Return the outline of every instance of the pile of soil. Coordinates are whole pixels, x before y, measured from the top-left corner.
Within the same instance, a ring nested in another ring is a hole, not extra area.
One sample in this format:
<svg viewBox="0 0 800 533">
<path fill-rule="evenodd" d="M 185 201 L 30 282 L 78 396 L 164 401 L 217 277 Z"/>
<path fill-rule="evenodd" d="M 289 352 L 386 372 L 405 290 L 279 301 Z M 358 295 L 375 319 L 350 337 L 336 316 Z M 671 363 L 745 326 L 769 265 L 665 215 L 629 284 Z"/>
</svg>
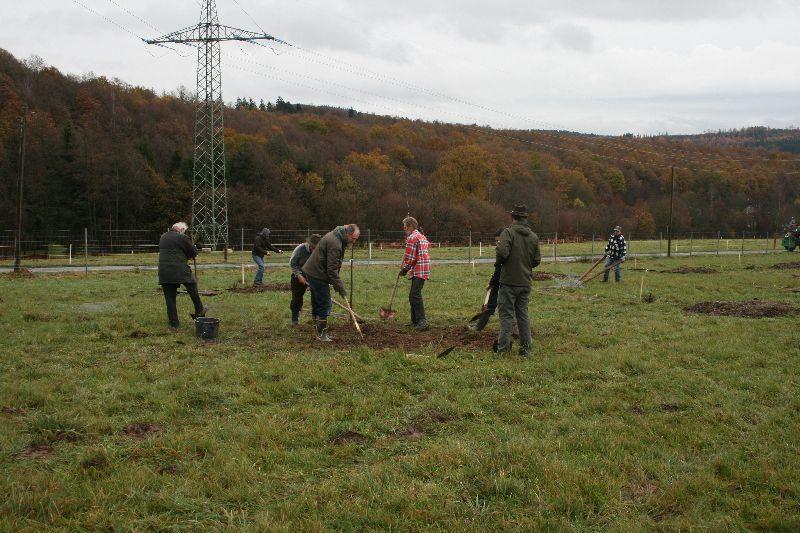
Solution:
<svg viewBox="0 0 800 533">
<path fill-rule="evenodd" d="M 125 426 L 122 430 L 122 434 L 133 438 L 142 439 L 150 435 L 157 435 L 163 432 L 163 428 L 159 424 L 145 423 L 136 423 Z"/>
<path fill-rule="evenodd" d="M 368 440 L 366 436 L 355 431 L 349 430 L 345 430 L 330 439 L 330 442 L 334 444 L 342 444 L 346 443 L 351 442 L 361 445 L 365 444 Z"/>
<path fill-rule="evenodd" d="M 32 459 L 45 459 L 53 457 L 55 453 L 54 449 L 48 445 L 40 445 L 34 444 L 29 446 L 22 452 L 22 456 Z"/>
<path fill-rule="evenodd" d="M 259 286 L 239 286 L 239 285 L 232 287 L 228 290 L 235 293 L 239 293 L 248 294 L 266 292 L 277 292 L 290 291 L 291 287 L 290 283 L 269 283 Z"/>
<path fill-rule="evenodd" d="M 549 281 L 555 279 L 560 279 L 567 278 L 565 274 L 551 272 L 539 271 L 533 271 L 533 281 Z"/>
<path fill-rule="evenodd" d="M 788 262 L 784 263 L 779 263 L 771 266 L 770 268 L 773 269 L 783 270 L 784 269 L 799 269 L 800 267 L 800 262 Z"/>
<path fill-rule="evenodd" d="M 662 271 L 660 271 L 664 273 L 681 274 L 707 274 L 718 273 L 718 270 L 712 268 L 706 267 L 681 267 Z"/>
<path fill-rule="evenodd" d="M 438 350 L 455 345 L 460 349 L 473 350 L 490 350 L 492 343 L 496 337 L 496 333 L 487 331 L 477 332 L 470 332 L 463 327 L 433 327 L 423 332 L 418 332 L 394 324 L 372 323 L 366 323 L 361 325 L 364 336 L 363 342 L 359 337 L 352 324 L 339 322 L 329 327 L 329 332 L 333 338 L 333 342 L 324 344 L 334 347 L 343 347 L 363 345 L 374 349 L 399 348 L 407 352 L 423 348 L 432 348 Z M 304 325 L 299 328 L 297 341 L 308 347 L 322 347 L 322 345 L 314 336 L 311 325 Z"/>
<path fill-rule="evenodd" d="M 785 303 L 777 302 L 769 302 L 757 300 L 750 301 L 724 302 L 723 301 L 701 302 L 684 308 L 686 312 L 707 314 L 721 316 L 730 316 L 748 318 L 754 318 L 777 317 L 800 314 L 800 308 L 795 307 Z"/>
</svg>

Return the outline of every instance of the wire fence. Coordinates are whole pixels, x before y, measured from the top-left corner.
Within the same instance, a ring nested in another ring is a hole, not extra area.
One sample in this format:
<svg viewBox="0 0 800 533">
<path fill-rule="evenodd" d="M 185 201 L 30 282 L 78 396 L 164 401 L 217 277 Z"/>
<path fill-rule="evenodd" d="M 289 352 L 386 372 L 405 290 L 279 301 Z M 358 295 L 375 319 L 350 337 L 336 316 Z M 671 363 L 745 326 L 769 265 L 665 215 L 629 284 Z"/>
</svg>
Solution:
<svg viewBox="0 0 800 533">
<path fill-rule="evenodd" d="M 160 232 L 145 230 L 120 230 L 95 233 L 62 231 L 53 231 L 45 235 L 27 236 L 21 243 L 22 266 L 107 265 L 122 265 L 135 266 L 156 264 Z M 684 256 L 716 254 L 770 252 L 784 249 L 781 244 L 782 234 L 747 232 L 734 233 L 691 232 L 672 236 L 669 253 Z M 431 244 L 431 255 L 434 260 L 458 260 L 467 262 L 489 260 L 494 256 L 495 232 L 431 232 L 426 235 Z M 606 235 L 541 233 L 539 237 L 543 259 L 553 261 L 577 259 L 602 255 L 606 241 Z M 400 260 L 406 235 L 401 231 L 373 231 L 367 228 L 353 247 L 349 250 L 347 259 L 374 261 Z M 204 249 L 197 260 L 202 263 L 251 263 L 250 253 L 253 242 L 260 229 L 240 228 L 230 231 L 228 251 Z M 664 232 L 654 234 L 634 233 L 627 234 L 628 253 L 634 255 L 668 256 L 668 239 Z M 271 243 L 288 254 L 313 233 L 324 235 L 328 230 L 307 228 L 290 230 L 278 229 L 271 231 Z M 0 261 L 7 266 L 13 261 L 15 236 L 12 230 L 0 232 Z M 265 258 L 268 263 L 288 262 L 288 255 L 273 254 Z"/>
</svg>

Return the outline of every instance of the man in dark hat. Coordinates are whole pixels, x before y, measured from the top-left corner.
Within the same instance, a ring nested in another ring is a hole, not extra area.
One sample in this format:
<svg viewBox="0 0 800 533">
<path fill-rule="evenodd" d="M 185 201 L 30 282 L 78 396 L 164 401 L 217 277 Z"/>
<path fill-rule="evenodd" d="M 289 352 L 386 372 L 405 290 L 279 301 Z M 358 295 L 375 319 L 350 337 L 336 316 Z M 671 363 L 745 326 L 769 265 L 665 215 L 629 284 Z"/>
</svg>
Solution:
<svg viewBox="0 0 800 533">
<path fill-rule="evenodd" d="M 313 234 L 308 237 L 306 242 L 301 244 L 296 247 L 290 258 L 291 280 L 291 289 L 292 297 L 290 305 L 292 326 L 298 325 L 299 321 L 299 314 L 303 305 L 303 300 L 308 284 L 308 280 L 303 276 L 302 269 L 306 262 L 321 239 L 321 235 Z M 314 321 L 316 324 L 316 316 Z"/>
<path fill-rule="evenodd" d="M 174 332 L 178 332 L 179 322 L 176 303 L 178 287 L 183 284 L 194 305 L 195 312 L 190 315 L 192 319 L 205 316 L 207 308 L 203 307 L 198 290 L 197 282 L 191 271 L 187 261 L 196 257 L 198 252 L 197 248 L 185 233 L 189 226 L 184 222 L 176 222 L 170 229 L 160 237 L 159 248 L 158 277 L 165 299 L 170 330 Z"/>
<path fill-rule="evenodd" d="M 496 249 L 496 263 L 502 265 L 499 282 L 498 303 L 500 326 L 500 333 L 494 349 L 497 353 L 510 353 L 512 342 L 511 340 L 515 317 L 518 325 L 521 346 L 519 353 L 524 357 L 530 355 L 532 341 L 528 311 L 532 280 L 532 269 L 538 266 L 541 260 L 538 237 L 531 229 L 527 220 L 528 214 L 526 205 L 516 205 L 511 213 L 512 223 L 502 231 Z"/>
<path fill-rule="evenodd" d="M 622 228 L 616 225 L 605 249 L 606 262 L 605 260 L 605 269 L 603 277 L 603 282 L 608 282 L 610 269 L 614 267 L 615 275 L 615 281 L 618 282 L 621 280 L 621 264 L 625 259 L 627 252 L 627 244 L 622 232 Z"/>
<path fill-rule="evenodd" d="M 270 230 L 267 228 L 263 228 L 256 238 L 252 250 L 252 257 L 257 267 L 253 285 L 257 287 L 263 285 L 263 275 L 265 268 L 264 255 L 271 251 L 278 253 L 283 253 L 281 250 L 271 244 L 270 239 Z"/>
</svg>

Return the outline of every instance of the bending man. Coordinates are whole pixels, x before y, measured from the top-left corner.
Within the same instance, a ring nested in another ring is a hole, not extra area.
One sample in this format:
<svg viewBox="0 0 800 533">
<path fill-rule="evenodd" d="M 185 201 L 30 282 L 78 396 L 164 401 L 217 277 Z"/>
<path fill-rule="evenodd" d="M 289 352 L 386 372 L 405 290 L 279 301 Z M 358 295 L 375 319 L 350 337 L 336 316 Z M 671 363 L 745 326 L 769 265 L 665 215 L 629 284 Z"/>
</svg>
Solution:
<svg viewBox="0 0 800 533">
<path fill-rule="evenodd" d="M 281 250 L 271 244 L 270 239 L 270 230 L 267 228 L 263 228 L 256 238 L 252 250 L 252 257 L 257 266 L 257 268 L 253 285 L 257 287 L 263 285 L 263 275 L 265 268 L 264 255 L 271 251 L 278 253 L 283 253 Z"/>
<path fill-rule="evenodd" d="M 170 330 L 174 332 L 178 332 L 179 322 L 176 304 L 177 290 L 182 283 L 185 287 L 194 305 L 195 312 L 190 315 L 192 319 L 204 316 L 207 310 L 202 304 L 195 279 L 187 262 L 197 256 L 198 250 L 189 237 L 185 233 L 188 227 L 185 222 L 177 222 L 171 228 L 160 237 L 159 248 L 158 277 L 165 299 Z"/>
</svg>

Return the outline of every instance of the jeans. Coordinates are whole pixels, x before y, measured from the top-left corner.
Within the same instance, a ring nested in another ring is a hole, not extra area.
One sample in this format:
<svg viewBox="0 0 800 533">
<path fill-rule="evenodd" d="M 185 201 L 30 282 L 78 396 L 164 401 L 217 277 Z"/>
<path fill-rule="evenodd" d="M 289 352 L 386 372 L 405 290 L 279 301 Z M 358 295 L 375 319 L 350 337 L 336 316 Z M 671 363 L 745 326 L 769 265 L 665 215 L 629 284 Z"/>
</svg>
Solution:
<svg viewBox="0 0 800 533">
<path fill-rule="evenodd" d="M 299 314 L 302 309 L 304 296 L 308 287 L 308 286 L 299 282 L 296 276 L 292 274 L 290 283 L 292 296 L 290 306 L 292 321 L 295 322 L 299 319 Z"/>
<path fill-rule="evenodd" d="M 327 282 L 311 277 L 306 276 L 311 294 L 312 314 L 320 320 L 326 320 L 331 313 L 332 303 L 330 291 L 330 287 Z"/>
<path fill-rule="evenodd" d="M 166 305 L 169 325 L 173 327 L 178 327 L 179 323 L 176 302 L 177 290 L 181 284 L 162 284 L 162 290 L 164 294 Z M 203 310 L 203 306 L 200 297 L 196 283 L 183 283 L 194 305 L 195 310 L 195 314 L 201 314 Z"/>
<path fill-rule="evenodd" d="M 619 282 L 621 279 L 621 265 L 620 258 L 615 258 L 607 257 L 605 263 L 605 271 L 603 277 L 603 281 L 607 282 L 609 278 L 609 272 L 610 274 L 609 266 L 616 262 L 620 262 L 614 268 L 615 277 L 615 281 Z"/>
<path fill-rule="evenodd" d="M 522 352 L 529 350 L 532 342 L 528 309 L 531 291 L 531 286 L 517 286 L 501 285 L 498 298 L 498 306 L 500 325 L 500 330 L 497 348 L 498 352 L 510 351 L 511 341 L 515 317 L 518 325 Z"/>
<path fill-rule="evenodd" d="M 257 268 L 254 280 L 254 284 L 259 284 L 263 283 L 263 275 L 265 268 L 265 263 L 263 257 L 260 257 L 254 253 L 252 255 L 253 260 L 257 266 Z"/>
<path fill-rule="evenodd" d="M 409 293 L 409 300 L 411 311 L 411 322 L 415 325 L 423 321 L 426 321 L 423 298 L 422 297 L 422 290 L 424 286 L 425 280 L 420 278 L 413 277 L 411 280 L 411 287 Z"/>
</svg>

